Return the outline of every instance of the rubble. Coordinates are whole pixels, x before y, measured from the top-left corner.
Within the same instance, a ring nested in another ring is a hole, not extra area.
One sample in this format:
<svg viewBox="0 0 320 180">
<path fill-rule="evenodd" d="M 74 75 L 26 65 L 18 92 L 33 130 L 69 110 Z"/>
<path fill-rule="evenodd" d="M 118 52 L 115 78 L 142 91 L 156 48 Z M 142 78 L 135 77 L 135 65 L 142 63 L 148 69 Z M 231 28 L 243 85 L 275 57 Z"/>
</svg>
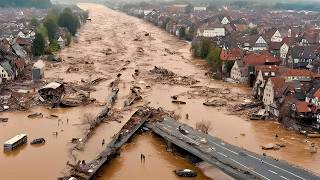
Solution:
<svg viewBox="0 0 320 180">
<path fill-rule="evenodd" d="M 136 101 L 142 99 L 140 89 L 141 91 L 141 88 L 136 86 L 132 87 L 129 89 L 131 90 L 130 94 L 128 98 L 124 103 L 125 108 L 126 106 L 130 106 Z"/>
<path fill-rule="evenodd" d="M 308 136 L 306 137 L 311 138 L 320 138 L 320 134 L 318 133 L 310 133 L 306 135 Z"/>
<path fill-rule="evenodd" d="M 104 51 L 105 55 L 109 55 L 113 54 L 113 53 L 112 49 L 109 48 Z"/>
<path fill-rule="evenodd" d="M 165 52 L 171 55 L 177 54 L 176 53 L 166 48 L 165 47 Z"/>
<path fill-rule="evenodd" d="M 98 77 L 100 78 L 97 78 L 91 81 L 91 84 L 96 85 L 106 80 L 106 78 Z"/>
<path fill-rule="evenodd" d="M 66 73 L 78 72 L 79 70 L 79 68 L 71 66 L 68 68 L 67 67 Z"/>
<path fill-rule="evenodd" d="M 138 47 L 136 51 L 139 53 L 143 53 L 144 51 L 145 50 L 141 47 Z"/>
<path fill-rule="evenodd" d="M 82 150 L 84 146 L 84 145 L 90 137 L 94 134 L 94 130 L 106 119 L 117 97 L 117 95 L 119 91 L 118 85 L 120 81 L 120 78 L 121 74 L 118 74 L 116 78 L 111 84 L 112 86 L 111 93 L 108 97 L 106 101 L 106 103 L 104 107 L 96 117 L 97 118 L 92 118 L 95 119 L 89 122 L 89 126 L 86 130 L 83 138 L 81 138 L 81 141 L 77 141 L 75 147 L 72 149 Z"/>
<path fill-rule="evenodd" d="M 64 85 L 56 82 L 52 82 L 44 86 L 38 90 L 39 95 L 46 101 L 53 104 L 59 104 L 61 97 L 65 91 L 65 89 Z"/>
<path fill-rule="evenodd" d="M 207 101 L 202 104 L 206 106 L 219 107 L 226 106 L 227 104 L 227 102 L 223 101 L 214 100 L 212 101 Z"/>
<path fill-rule="evenodd" d="M 199 82 L 191 77 L 185 76 L 180 76 L 164 68 L 155 66 L 154 69 L 153 69 L 149 71 L 151 76 L 150 82 L 151 81 L 162 82 L 163 84 L 176 85 L 181 85 L 185 86 L 189 85 L 193 85 Z"/>
</svg>

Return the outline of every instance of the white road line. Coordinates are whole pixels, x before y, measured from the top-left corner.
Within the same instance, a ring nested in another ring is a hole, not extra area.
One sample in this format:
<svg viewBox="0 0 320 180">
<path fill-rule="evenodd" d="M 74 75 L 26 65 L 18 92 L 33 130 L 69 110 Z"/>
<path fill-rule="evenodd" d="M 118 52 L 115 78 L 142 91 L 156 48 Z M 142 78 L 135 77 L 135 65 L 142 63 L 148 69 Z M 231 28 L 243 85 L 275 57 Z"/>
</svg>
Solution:
<svg viewBox="0 0 320 180">
<path fill-rule="evenodd" d="M 246 166 L 235 160 L 231 158 L 229 159 L 236 163 L 240 165 L 241 166 L 245 167 L 246 168 L 250 171 L 251 171 L 256 174 L 264 178 L 265 179 L 270 180 L 270 179 L 257 172 Z"/>
<path fill-rule="evenodd" d="M 225 157 L 229 157 L 228 156 L 220 152 L 218 152 L 219 154 Z"/>
<path fill-rule="evenodd" d="M 289 179 L 283 176 L 279 176 L 284 179 L 289 180 Z"/>
<path fill-rule="evenodd" d="M 277 173 L 271 170 L 267 170 L 270 172 L 274 174 L 278 174 Z"/>
<path fill-rule="evenodd" d="M 228 151 L 234 154 L 239 155 L 237 152 L 231 150 L 216 143 L 210 140 L 208 141 Z"/>
<path fill-rule="evenodd" d="M 306 179 L 299 176 L 289 171 L 284 169 L 272 164 L 267 162 L 268 161 L 264 161 L 264 163 L 279 169 L 290 174 L 303 180 L 307 180 Z M 258 160 L 261 161 L 261 159 L 256 157 L 249 154 L 248 155 L 248 156 Z"/>
</svg>

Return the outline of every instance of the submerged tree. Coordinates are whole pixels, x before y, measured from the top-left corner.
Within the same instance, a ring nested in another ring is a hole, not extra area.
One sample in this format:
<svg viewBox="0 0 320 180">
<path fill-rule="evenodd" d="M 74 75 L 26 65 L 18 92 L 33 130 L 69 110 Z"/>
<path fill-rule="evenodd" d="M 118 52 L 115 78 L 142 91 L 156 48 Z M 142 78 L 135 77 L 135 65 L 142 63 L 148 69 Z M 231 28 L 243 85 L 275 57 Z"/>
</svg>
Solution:
<svg viewBox="0 0 320 180">
<path fill-rule="evenodd" d="M 33 40 L 32 52 L 34 56 L 39 56 L 44 54 L 45 42 L 45 40 L 41 33 L 36 33 L 34 41 Z"/>
<path fill-rule="evenodd" d="M 59 26 L 64 27 L 66 27 L 72 35 L 75 35 L 80 25 L 79 20 L 77 16 L 73 14 L 72 10 L 69 8 L 65 8 L 63 12 L 60 15 L 58 21 Z"/>
</svg>

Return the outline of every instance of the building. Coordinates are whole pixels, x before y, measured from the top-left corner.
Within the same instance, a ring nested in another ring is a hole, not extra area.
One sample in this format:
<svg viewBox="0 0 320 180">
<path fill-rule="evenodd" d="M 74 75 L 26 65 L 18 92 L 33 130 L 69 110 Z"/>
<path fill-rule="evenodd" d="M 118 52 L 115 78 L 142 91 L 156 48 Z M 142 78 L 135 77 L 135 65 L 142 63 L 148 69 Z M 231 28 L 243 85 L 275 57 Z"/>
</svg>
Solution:
<svg viewBox="0 0 320 180">
<path fill-rule="evenodd" d="M 273 115 L 277 117 L 279 116 L 279 109 L 278 111 L 279 103 L 278 99 L 279 100 L 282 98 L 284 90 L 285 90 L 285 79 L 281 77 L 272 77 L 268 79 L 268 80 L 265 87 L 263 97 L 263 101 L 266 111 Z"/>
<path fill-rule="evenodd" d="M 38 60 L 33 66 L 32 71 L 32 80 L 34 81 L 39 80 L 43 78 L 44 78 L 44 71 L 45 65 L 43 61 L 42 60 Z"/>
<path fill-rule="evenodd" d="M 61 49 L 63 49 L 65 46 L 65 42 L 61 36 L 60 35 L 57 41 L 60 48 Z"/>
<path fill-rule="evenodd" d="M 245 66 L 244 65 L 242 61 L 235 61 L 235 62 L 230 72 L 230 75 L 231 79 L 232 79 L 238 82 L 247 84 L 248 82 L 248 68 Z"/>
<path fill-rule="evenodd" d="M 224 26 L 221 24 L 209 24 L 211 25 L 206 24 L 202 26 L 203 27 L 198 28 L 197 33 L 197 37 L 223 37 L 227 34 L 226 33 Z"/>
</svg>

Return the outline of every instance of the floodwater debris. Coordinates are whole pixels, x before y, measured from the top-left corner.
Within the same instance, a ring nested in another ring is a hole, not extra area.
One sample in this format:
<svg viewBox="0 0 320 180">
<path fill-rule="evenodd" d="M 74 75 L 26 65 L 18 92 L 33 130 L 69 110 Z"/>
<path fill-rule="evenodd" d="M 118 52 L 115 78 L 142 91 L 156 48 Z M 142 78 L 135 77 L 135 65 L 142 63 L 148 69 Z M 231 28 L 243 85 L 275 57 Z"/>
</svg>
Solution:
<svg viewBox="0 0 320 180">
<path fill-rule="evenodd" d="M 186 102 L 184 101 L 176 100 L 172 100 L 172 103 L 177 104 L 186 104 Z"/>
<path fill-rule="evenodd" d="M 124 102 L 124 106 L 131 106 L 135 101 L 140 100 L 142 99 L 141 94 L 141 88 L 137 86 L 132 87 L 130 88 L 131 92 L 128 99 Z"/>
<path fill-rule="evenodd" d="M 0 118 L 0 122 L 8 122 L 8 118 Z"/>
<path fill-rule="evenodd" d="M 43 114 L 41 113 L 32 113 L 34 114 L 30 114 L 26 117 L 31 118 L 42 118 L 43 116 Z"/>
<path fill-rule="evenodd" d="M 214 100 L 212 101 L 207 101 L 202 104 L 206 106 L 219 107 L 226 106 L 227 104 L 227 102 L 223 101 Z"/>
</svg>

